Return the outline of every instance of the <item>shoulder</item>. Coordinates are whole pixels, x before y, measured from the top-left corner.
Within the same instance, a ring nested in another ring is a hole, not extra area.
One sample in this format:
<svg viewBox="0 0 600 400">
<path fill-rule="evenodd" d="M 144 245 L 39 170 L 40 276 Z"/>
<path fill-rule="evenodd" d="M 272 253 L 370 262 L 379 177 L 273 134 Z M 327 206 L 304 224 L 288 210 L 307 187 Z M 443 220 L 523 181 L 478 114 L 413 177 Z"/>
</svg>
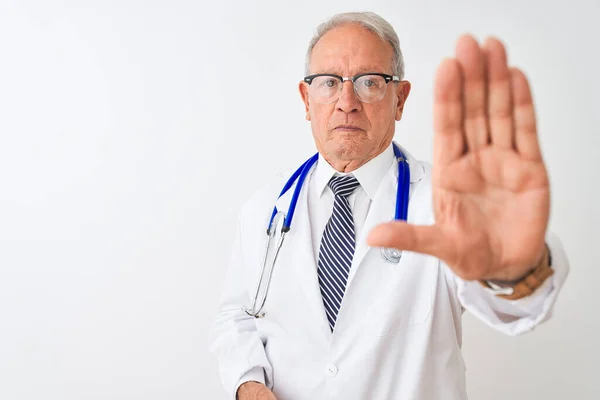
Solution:
<svg viewBox="0 0 600 400">
<path fill-rule="evenodd" d="M 424 224 L 430 224 L 434 222 L 433 201 L 432 178 L 432 166 L 430 162 L 418 160 L 413 158 L 412 160 L 411 171 L 416 169 L 415 180 L 411 179 L 411 191 L 409 203 L 409 207 L 412 208 L 411 216 L 413 221 Z"/>
<path fill-rule="evenodd" d="M 247 222 L 257 220 L 257 219 L 264 220 L 265 225 L 284 185 L 292 175 L 294 171 L 290 169 L 282 171 L 270 177 L 267 182 L 260 187 L 256 188 L 248 199 L 242 206 L 240 212 L 240 219 Z"/>
</svg>

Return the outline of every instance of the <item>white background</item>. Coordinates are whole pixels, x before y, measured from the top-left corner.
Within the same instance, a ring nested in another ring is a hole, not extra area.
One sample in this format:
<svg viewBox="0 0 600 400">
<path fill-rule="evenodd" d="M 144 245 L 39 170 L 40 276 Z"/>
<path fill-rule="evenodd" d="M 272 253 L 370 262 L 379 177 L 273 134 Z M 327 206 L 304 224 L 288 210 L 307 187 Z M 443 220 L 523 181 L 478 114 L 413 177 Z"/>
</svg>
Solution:
<svg viewBox="0 0 600 400">
<path fill-rule="evenodd" d="M 599 330 L 598 290 L 600 283 L 598 162 L 600 111 L 598 73 L 599 1 L 427 1 L 297 1 L 293 3 L 245 1 L 206 4 L 200 1 L 0 1 L 0 399 L 145 399 L 223 399 L 216 364 L 208 350 L 208 327 L 216 313 L 238 209 L 254 189 L 265 183 L 277 171 L 295 166 L 315 151 L 296 85 L 303 75 L 304 51 L 317 24 L 335 12 L 374 10 L 390 21 L 399 34 L 406 61 L 406 77 L 414 86 L 402 121 L 398 124 L 396 139 L 419 158 L 432 161 L 432 90 L 434 71 L 442 57 L 451 55 L 457 36 L 470 31 L 480 39 L 489 34 L 497 35 L 508 45 L 510 61 L 523 68 L 532 81 L 538 113 L 541 141 L 552 184 L 551 229 L 561 236 L 573 268 L 556 307 L 554 318 L 529 334 L 515 338 L 502 336 L 466 314 L 464 345 L 470 399 L 598 399 Z"/>
</svg>

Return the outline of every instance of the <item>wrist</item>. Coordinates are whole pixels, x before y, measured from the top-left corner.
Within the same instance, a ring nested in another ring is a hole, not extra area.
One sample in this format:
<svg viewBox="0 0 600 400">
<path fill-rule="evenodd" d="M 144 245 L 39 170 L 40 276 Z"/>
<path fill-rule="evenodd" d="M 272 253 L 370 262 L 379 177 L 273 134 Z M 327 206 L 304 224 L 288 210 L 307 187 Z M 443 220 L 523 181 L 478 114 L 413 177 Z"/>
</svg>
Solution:
<svg viewBox="0 0 600 400">
<path fill-rule="evenodd" d="M 548 246 L 544 244 L 544 249 L 541 256 L 536 265 L 529 269 L 521 276 L 514 280 L 481 280 L 480 284 L 497 296 L 503 298 L 510 300 L 517 300 L 530 295 L 547 279 L 553 274 L 551 256 Z"/>
<path fill-rule="evenodd" d="M 502 272 L 502 277 L 497 278 L 491 277 L 487 279 L 483 279 L 483 281 L 490 282 L 496 286 L 505 287 L 511 287 L 524 279 L 530 274 L 537 268 L 545 262 L 545 258 L 549 250 L 545 243 L 543 249 L 540 254 L 536 259 L 534 263 L 524 268 L 520 268 L 517 270 L 506 271 Z"/>
</svg>

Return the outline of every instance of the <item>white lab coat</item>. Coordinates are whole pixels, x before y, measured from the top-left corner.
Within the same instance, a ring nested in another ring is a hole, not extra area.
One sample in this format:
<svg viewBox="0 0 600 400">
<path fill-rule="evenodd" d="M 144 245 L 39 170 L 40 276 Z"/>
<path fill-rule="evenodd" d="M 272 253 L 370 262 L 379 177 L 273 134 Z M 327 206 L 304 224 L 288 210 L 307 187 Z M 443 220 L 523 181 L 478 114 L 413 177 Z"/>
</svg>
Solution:
<svg viewBox="0 0 600 400">
<path fill-rule="evenodd" d="M 456 277 L 448 267 L 432 256 L 405 251 L 399 264 L 386 263 L 378 248 L 369 248 L 366 243 L 367 234 L 376 225 L 393 219 L 397 182 L 397 167 L 395 163 L 386 174 L 373 201 L 357 244 L 347 287 L 333 335 L 328 325 L 319 288 L 307 210 L 307 191 L 302 189 L 292 227 L 281 250 L 273 275 L 264 311 L 267 315 L 259 320 L 246 315 L 241 307 L 251 305 L 264 254 L 266 222 L 287 175 L 268 189 L 259 191 L 244 207 L 240 215 L 238 232 L 226 280 L 221 309 L 212 327 L 212 351 L 218 359 L 223 385 L 233 400 L 239 384 L 248 380 L 259 380 L 271 388 L 279 400 L 379 399 L 426 400 L 434 399 L 453 400 L 466 399 L 465 366 L 461 353 L 461 317 L 465 308 L 490 326 L 511 335 L 526 332 L 548 318 L 557 295 L 567 275 L 568 263 L 559 240 L 549 233 L 547 237 L 555 273 L 533 296 L 515 302 L 494 297 L 476 282 L 466 282 Z M 430 165 L 416 160 L 405 151 L 410 164 L 411 183 L 408 222 L 418 224 L 433 224 Z M 287 211 L 292 190 L 277 201 L 277 209 Z"/>
</svg>

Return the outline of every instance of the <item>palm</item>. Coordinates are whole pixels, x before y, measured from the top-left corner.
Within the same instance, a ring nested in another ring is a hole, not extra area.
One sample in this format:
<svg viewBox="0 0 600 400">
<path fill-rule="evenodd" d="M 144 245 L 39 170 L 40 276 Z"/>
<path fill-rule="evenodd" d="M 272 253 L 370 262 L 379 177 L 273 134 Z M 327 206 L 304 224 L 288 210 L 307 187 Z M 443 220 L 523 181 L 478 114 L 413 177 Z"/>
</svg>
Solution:
<svg viewBox="0 0 600 400">
<path fill-rule="evenodd" d="M 513 279 L 535 264 L 542 251 L 549 213 L 549 189 L 547 175 L 538 144 L 533 103 L 526 77 L 516 69 L 508 70 L 504 47 L 496 40 L 487 41 L 482 50 L 472 37 L 464 36 L 457 43 L 457 58 L 442 61 L 436 77 L 434 117 L 435 143 L 433 177 L 433 202 L 436 222 L 434 226 L 422 227 L 399 223 L 391 224 L 371 236 L 372 244 L 390 246 L 431 254 L 445 261 L 460 276 L 466 279 Z"/>
<path fill-rule="evenodd" d="M 443 235 L 444 251 L 444 260 L 467 279 L 489 278 L 504 279 L 520 275 L 520 268 L 534 265 L 543 245 L 549 206 L 548 189 L 545 169 L 543 163 L 525 161 L 513 152 L 491 148 L 479 150 L 476 154 L 464 156 L 447 165 L 434 167 L 434 207 L 436 223 Z"/>
</svg>

